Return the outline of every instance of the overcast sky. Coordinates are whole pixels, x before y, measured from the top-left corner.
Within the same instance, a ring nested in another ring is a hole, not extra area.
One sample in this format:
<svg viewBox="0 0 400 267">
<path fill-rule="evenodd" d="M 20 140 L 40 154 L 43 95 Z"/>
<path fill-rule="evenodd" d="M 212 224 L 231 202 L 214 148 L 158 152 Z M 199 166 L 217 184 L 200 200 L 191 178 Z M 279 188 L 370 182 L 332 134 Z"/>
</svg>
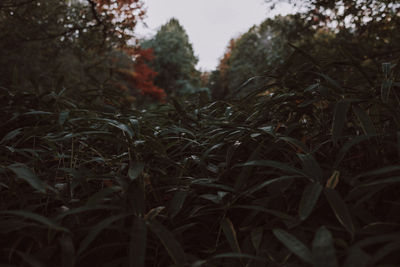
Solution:
<svg viewBox="0 0 400 267">
<path fill-rule="evenodd" d="M 143 0 L 147 9 L 147 17 L 144 22 L 148 25 L 147 29 L 142 26 L 137 27 L 136 32 L 140 37 L 153 35 L 161 25 L 165 24 L 169 19 L 173 17 L 177 18 L 185 29 L 193 46 L 196 55 L 199 59 L 198 67 L 203 70 L 213 70 L 217 66 L 219 59 L 223 54 L 231 38 L 236 37 L 241 33 L 246 32 L 251 26 L 261 23 L 266 17 L 272 17 L 277 14 L 286 14 L 290 12 L 291 6 L 287 4 L 283 4 L 272 12 L 268 8 L 263 0 Z"/>
</svg>

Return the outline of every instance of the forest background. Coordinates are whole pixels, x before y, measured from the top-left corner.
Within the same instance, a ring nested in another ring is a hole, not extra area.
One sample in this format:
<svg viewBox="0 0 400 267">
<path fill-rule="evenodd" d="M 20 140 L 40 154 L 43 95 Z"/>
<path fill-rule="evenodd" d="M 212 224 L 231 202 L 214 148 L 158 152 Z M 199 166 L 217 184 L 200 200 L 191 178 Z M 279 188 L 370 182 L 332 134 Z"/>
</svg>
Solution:
<svg viewBox="0 0 400 267">
<path fill-rule="evenodd" d="M 3 0 L 0 4 L 0 78 L 1 123 L 0 134 L 0 262 L 5 266 L 348 266 L 396 266 L 400 260 L 400 200 L 398 194 L 400 178 L 400 102 L 398 90 L 400 86 L 400 5 L 396 0 L 334 1 L 317 0 L 289 1 L 293 5 L 302 5 L 302 12 L 268 19 L 230 42 L 216 69 L 210 72 L 196 70 L 197 59 L 185 30 L 177 19 L 171 18 L 152 38 L 135 39 L 135 27 L 145 16 L 145 1 L 133 0 Z"/>
</svg>

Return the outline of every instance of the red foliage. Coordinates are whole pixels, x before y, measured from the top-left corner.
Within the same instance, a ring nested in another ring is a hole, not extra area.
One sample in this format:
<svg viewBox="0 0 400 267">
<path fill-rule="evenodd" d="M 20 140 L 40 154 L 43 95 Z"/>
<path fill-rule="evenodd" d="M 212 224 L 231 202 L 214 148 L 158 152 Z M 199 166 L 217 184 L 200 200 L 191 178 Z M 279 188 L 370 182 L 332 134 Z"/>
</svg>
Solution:
<svg viewBox="0 0 400 267">
<path fill-rule="evenodd" d="M 154 85 L 153 81 L 157 74 L 157 73 L 150 68 L 145 62 L 151 61 L 154 57 L 152 49 L 143 49 L 137 48 L 135 49 L 131 49 L 128 53 L 135 56 L 135 61 L 133 65 L 133 70 L 125 69 L 119 69 L 118 73 L 123 76 L 126 81 L 136 90 L 139 90 L 140 94 L 145 96 L 149 96 L 159 101 L 164 101 L 166 97 L 166 94 L 164 90 Z M 122 92 L 124 89 L 124 85 L 120 85 L 119 87 Z"/>
<path fill-rule="evenodd" d="M 164 90 L 154 85 L 153 81 L 157 74 L 157 72 L 153 71 L 146 63 L 146 61 L 151 61 L 154 57 L 153 53 L 153 49 L 149 48 L 144 50 L 139 48 L 137 52 L 137 57 L 135 61 L 134 68 L 135 73 L 134 78 L 134 86 L 140 90 L 141 94 L 150 96 L 160 101 L 165 100 L 166 94 Z"/>
</svg>

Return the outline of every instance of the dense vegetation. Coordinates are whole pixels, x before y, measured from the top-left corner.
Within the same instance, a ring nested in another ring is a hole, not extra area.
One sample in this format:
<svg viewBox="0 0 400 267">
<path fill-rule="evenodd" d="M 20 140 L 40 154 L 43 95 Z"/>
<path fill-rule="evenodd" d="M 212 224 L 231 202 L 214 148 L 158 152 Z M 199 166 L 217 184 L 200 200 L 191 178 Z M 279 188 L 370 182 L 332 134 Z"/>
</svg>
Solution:
<svg viewBox="0 0 400 267">
<path fill-rule="evenodd" d="M 0 3 L 0 113 L 2 118 L 0 132 L 0 266 L 250 266 L 397 266 L 400 261 L 400 100 L 398 90 L 400 86 L 400 7 L 396 1 L 303 1 L 304 13 L 267 20 L 231 42 L 217 69 L 209 76 L 210 95 L 201 80 L 201 74 L 194 68 L 196 59 L 183 27 L 174 19 L 163 26 L 154 38 L 131 44 L 136 23 L 144 14 L 142 3 L 132 0 L 119 1 L 5 0 Z M 166 57 L 170 40 L 176 48 L 177 53 Z M 118 20 L 118 15 L 130 13 L 127 20 Z"/>
</svg>

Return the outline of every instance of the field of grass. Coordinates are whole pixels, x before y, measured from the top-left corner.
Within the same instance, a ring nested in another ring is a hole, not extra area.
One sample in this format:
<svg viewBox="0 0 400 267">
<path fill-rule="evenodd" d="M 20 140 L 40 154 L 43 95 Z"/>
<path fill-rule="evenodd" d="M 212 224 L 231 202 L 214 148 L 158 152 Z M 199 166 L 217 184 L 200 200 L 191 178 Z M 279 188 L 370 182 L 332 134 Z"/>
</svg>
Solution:
<svg viewBox="0 0 400 267">
<path fill-rule="evenodd" d="M 42 94 L 1 88 L 0 195 L 0 260 L 3 266 L 228 266 L 355 266 L 396 266 L 400 261 L 400 163 L 400 112 L 397 77 L 400 66 L 383 64 L 372 84 L 346 84 L 310 63 L 314 71 L 286 70 L 285 75 L 265 80 L 265 87 L 244 96 L 213 102 L 204 94 L 186 98 L 177 98 L 146 110 L 119 110 L 115 108 L 84 105 L 58 91 Z"/>
</svg>

